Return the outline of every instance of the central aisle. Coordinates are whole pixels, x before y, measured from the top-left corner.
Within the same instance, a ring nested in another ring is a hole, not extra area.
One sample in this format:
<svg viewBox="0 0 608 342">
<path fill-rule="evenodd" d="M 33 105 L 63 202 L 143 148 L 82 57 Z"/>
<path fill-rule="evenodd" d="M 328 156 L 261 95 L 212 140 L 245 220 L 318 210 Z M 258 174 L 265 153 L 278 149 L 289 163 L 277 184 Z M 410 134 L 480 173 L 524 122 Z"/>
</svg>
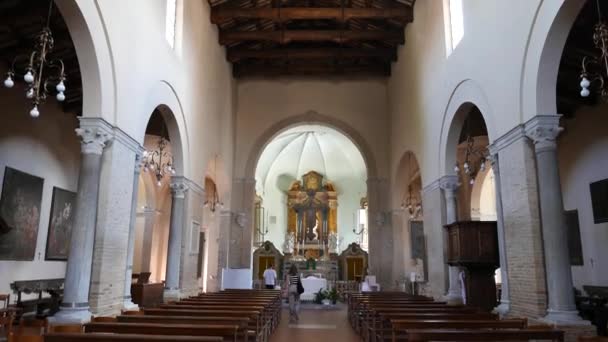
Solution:
<svg viewBox="0 0 608 342">
<path fill-rule="evenodd" d="M 312 341 L 319 342 L 356 342 L 360 340 L 348 323 L 346 306 L 339 310 L 326 310 L 304 309 L 300 312 L 300 321 L 296 324 L 289 324 L 289 314 L 288 309 L 284 308 L 280 325 L 271 338 L 269 342 L 308 342 Z"/>
</svg>

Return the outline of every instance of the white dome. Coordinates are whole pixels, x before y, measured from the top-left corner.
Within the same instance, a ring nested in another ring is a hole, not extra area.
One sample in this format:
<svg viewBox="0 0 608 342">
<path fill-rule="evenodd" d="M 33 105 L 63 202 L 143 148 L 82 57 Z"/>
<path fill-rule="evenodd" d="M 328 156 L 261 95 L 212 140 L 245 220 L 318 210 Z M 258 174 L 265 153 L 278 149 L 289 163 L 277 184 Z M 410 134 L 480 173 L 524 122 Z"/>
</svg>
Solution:
<svg viewBox="0 0 608 342">
<path fill-rule="evenodd" d="M 358 149 L 349 138 L 334 129 L 317 125 L 303 125 L 283 131 L 267 145 L 259 159 L 256 170 L 256 190 L 261 194 L 271 186 L 276 186 L 279 190 L 286 191 L 294 180 L 299 179 L 308 172 L 313 170 L 323 175 L 325 179 L 333 182 L 339 193 L 348 185 L 354 183 L 359 183 L 367 178 L 366 166 L 363 158 Z"/>
</svg>

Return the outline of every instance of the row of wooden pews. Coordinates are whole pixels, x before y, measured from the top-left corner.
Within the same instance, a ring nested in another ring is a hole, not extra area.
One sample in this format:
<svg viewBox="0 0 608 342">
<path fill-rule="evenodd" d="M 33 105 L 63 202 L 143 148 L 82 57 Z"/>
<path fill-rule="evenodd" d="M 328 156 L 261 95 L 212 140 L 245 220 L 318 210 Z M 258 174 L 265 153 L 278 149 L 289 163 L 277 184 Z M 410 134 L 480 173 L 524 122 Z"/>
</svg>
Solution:
<svg viewBox="0 0 608 342">
<path fill-rule="evenodd" d="M 280 291 L 270 290 L 227 290 L 216 293 L 208 293 L 161 305 L 155 308 L 146 308 L 140 311 L 129 311 L 115 317 L 97 317 L 91 323 L 85 324 L 81 333 L 47 333 L 43 341 L 57 342 L 92 341 L 226 341 L 242 342 L 255 341 L 266 342 L 280 322 L 281 302 Z"/>
<path fill-rule="evenodd" d="M 564 341 L 564 333 L 546 326 L 529 326 L 526 319 L 501 319 L 495 314 L 481 311 L 473 307 L 448 305 L 444 302 L 435 301 L 431 298 L 420 296 L 414 296 L 399 292 L 371 292 L 367 293 L 350 293 L 347 301 L 349 322 L 362 339 L 367 342 L 404 341 L 518 341 L 541 340 Z"/>
</svg>

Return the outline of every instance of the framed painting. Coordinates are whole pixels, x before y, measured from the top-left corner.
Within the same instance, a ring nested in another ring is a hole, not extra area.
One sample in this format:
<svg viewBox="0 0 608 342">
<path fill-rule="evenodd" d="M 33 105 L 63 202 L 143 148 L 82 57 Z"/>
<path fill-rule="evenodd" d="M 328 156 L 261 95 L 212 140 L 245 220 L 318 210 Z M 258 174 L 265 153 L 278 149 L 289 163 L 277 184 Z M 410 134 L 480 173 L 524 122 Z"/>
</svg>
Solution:
<svg viewBox="0 0 608 342">
<path fill-rule="evenodd" d="M 67 260 L 69 252 L 69 246 L 72 228 L 76 197 L 76 193 L 56 187 L 54 187 L 53 192 L 47 239 L 46 247 L 45 260 Z"/>
<path fill-rule="evenodd" d="M 608 179 L 604 179 L 590 184 L 590 188 L 594 221 L 595 224 L 603 223 L 608 222 Z"/>
<path fill-rule="evenodd" d="M 29 261 L 34 260 L 37 240 L 40 215 L 40 208 L 41 204 L 44 179 L 6 166 L 4 175 L 2 193 L 0 199 L 0 215 L 4 221 L 2 230 L 0 232 L 0 260 L 12 260 Z"/>
</svg>

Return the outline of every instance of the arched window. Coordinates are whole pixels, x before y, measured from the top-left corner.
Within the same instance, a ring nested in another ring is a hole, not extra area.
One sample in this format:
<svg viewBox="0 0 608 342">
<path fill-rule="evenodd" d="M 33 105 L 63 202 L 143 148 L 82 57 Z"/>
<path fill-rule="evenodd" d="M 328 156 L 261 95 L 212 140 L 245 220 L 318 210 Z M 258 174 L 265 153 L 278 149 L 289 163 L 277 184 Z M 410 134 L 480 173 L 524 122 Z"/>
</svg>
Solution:
<svg viewBox="0 0 608 342">
<path fill-rule="evenodd" d="M 172 48 L 176 47 L 175 46 L 176 28 L 177 6 L 177 0 L 166 0 L 166 21 L 165 36 L 167 41 Z"/>
<path fill-rule="evenodd" d="M 445 29 L 446 51 L 448 57 L 461 41 L 464 35 L 463 1 L 464 0 L 444 0 L 444 19 Z"/>
</svg>

